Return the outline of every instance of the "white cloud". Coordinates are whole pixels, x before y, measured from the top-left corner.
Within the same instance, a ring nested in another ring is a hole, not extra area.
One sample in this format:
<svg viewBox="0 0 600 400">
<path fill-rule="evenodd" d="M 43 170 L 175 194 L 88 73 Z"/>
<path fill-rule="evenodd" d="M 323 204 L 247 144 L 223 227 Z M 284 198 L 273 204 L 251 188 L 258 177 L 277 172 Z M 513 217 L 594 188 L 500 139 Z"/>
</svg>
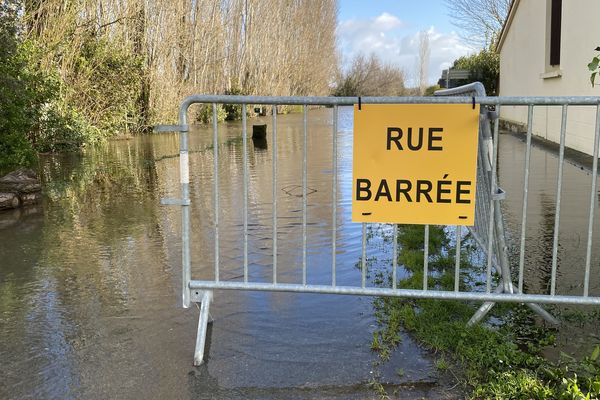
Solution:
<svg viewBox="0 0 600 400">
<path fill-rule="evenodd" d="M 405 71 L 409 85 L 415 85 L 419 48 L 419 33 L 406 29 L 410 26 L 395 15 L 384 13 L 374 18 L 356 19 L 341 21 L 338 26 L 338 39 L 344 61 L 348 63 L 358 53 L 368 54 L 374 53 L 384 61 L 398 65 Z M 433 26 L 428 29 L 430 44 L 429 83 L 434 84 L 439 79 L 442 70 L 448 68 L 454 60 L 461 56 L 474 52 L 473 48 L 462 42 L 455 32 L 447 33 L 438 32 Z"/>
<path fill-rule="evenodd" d="M 378 26 L 379 29 L 384 30 L 388 30 L 400 27 L 402 24 L 401 20 L 395 16 L 385 12 L 379 16 L 374 19 L 374 23 Z"/>
</svg>

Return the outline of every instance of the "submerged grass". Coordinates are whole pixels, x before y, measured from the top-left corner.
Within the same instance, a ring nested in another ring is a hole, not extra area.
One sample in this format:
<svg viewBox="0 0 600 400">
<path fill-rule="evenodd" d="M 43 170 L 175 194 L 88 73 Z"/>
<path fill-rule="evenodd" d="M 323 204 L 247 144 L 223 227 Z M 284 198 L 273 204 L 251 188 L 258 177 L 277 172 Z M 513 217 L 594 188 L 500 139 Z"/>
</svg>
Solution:
<svg viewBox="0 0 600 400">
<path fill-rule="evenodd" d="M 565 355 L 556 364 L 542 357 L 541 349 L 554 343 L 555 338 L 553 330 L 537 323 L 529 309 L 520 305 L 496 305 L 491 316 L 494 324 L 467 326 L 467 322 L 477 308 L 473 304 L 458 301 L 414 300 L 387 297 L 375 299 L 374 306 L 379 328 L 373 335 L 372 349 L 378 352 L 382 361 L 386 361 L 401 340 L 400 331 L 405 330 L 438 357 L 435 366 L 440 371 L 451 370 L 464 386 L 468 398 L 481 399 L 600 399 L 600 347 L 596 346 L 591 356 L 576 360 Z M 429 263 L 430 274 L 428 280 L 429 288 L 451 290 L 454 286 L 454 250 L 447 232 L 441 227 L 430 226 Z M 399 287 L 416 288 L 422 286 L 423 245 L 423 226 L 399 226 L 398 244 L 400 251 L 397 262 L 407 270 L 409 276 L 397 282 Z M 460 283 L 462 289 L 475 286 L 476 267 L 471 263 L 473 248 L 466 239 L 463 250 Z M 378 275 L 378 282 L 389 282 L 391 278 Z"/>
</svg>

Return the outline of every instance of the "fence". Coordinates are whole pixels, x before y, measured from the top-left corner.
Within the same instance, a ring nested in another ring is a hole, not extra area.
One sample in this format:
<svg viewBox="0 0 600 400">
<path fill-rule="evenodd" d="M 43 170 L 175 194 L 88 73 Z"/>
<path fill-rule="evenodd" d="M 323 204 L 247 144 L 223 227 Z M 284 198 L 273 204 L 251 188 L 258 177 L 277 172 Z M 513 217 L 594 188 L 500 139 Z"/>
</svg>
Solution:
<svg viewBox="0 0 600 400">
<path fill-rule="evenodd" d="M 600 294 L 590 294 L 590 280 L 592 260 L 592 244 L 600 130 L 600 97 L 486 97 L 480 84 L 442 91 L 435 97 L 362 97 L 362 104 L 481 104 L 476 201 L 475 226 L 469 228 L 480 250 L 486 258 L 485 290 L 461 290 L 458 284 L 460 269 L 460 250 L 455 255 L 455 290 L 440 290 L 427 286 L 429 227 L 424 228 L 424 280 L 422 289 L 405 289 L 397 287 L 397 228 L 393 227 L 393 278 L 390 287 L 369 287 L 366 283 L 366 223 L 362 227 L 362 255 L 360 264 L 361 286 L 337 285 L 336 274 L 339 267 L 336 262 L 338 178 L 337 173 L 337 136 L 338 107 L 354 105 L 360 101 L 355 97 L 276 97 L 199 95 L 187 97 L 181 105 L 179 113 L 179 125 L 159 125 L 155 131 L 176 131 L 180 133 L 180 171 L 181 197 L 177 199 L 163 199 L 161 204 L 181 206 L 182 219 L 182 302 L 185 309 L 193 303 L 200 303 L 200 313 L 194 360 L 195 365 L 200 365 L 203 359 L 210 304 L 214 290 L 242 290 L 403 297 L 410 298 L 479 301 L 485 302 L 469 322 L 474 323 L 480 320 L 495 302 L 511 302 L 526 303 L 548 321 L 557 322 L 537 304 L 563 304 L 600 305 Z M 272 230 L 272 279 L 270 283 L 258 282 L 249 279 L 248 268 L 248 137 L 246 116 L 248 108 L 254 105 L 272 106 L 272 148 L 277 147 L 278 105 L 300 105 L 303 111 L 303 134 L 304 142 L 302 188 L 302 263 L 297 267 L 302 269 L 302 284 L 279 283 L 277 279 L 277 159 L 274 151 L 272 162 L 273 179 Z M 582 294 L 577 295 L 564 295 L 556 293 L 558 236 L 559 231 L 567 110 L 571 105 L 596 107 L 596 120 L 584 281 Z M 563 119 L 560 145 L 552 260 L 552 273 L 550 293 L 527 293 L 524 288 L 525 248 L 533 109 L 537 106 L 561 106 Z M 307 209 L 308 201 L 307 195 L 306 142 L 309 135 L 307 106 L 327 106 L 333 108 L 331 171 L 332 222 L 331 243 L 331 283 L 326 285 L 311 284 L 306 282 Z M 213 122 L 214 180 L 214 243 L 215 247 L 214 280 L 192 280 L 190 248 L 192 240 L 190 236 L 190 183 L 188 137 L 188 109 L 193 104 L 212 104 Z M 219 258 L 219 182 L 217 168 L 219 160 L 217 110 L 217 104 L 235 104 L 242 106 L 243 186 L 241 193 L 243 205 L 243 276 L 238 282 L 220 279 L 221 266 Z M 497 187 L 498 129 L 498 110 L 503 105 L 527 106 L 529 115 L 526 145 L 521 229 L 518 271 L 512 271 L 505 236 L 500 203 L 505 194 Z M 456 227 L 456 247 L 460 249 L 461 227 Z M 494 289 L 496 275 L 502 278 Z M 516 286 L 511 280 L 516 276 Z"/>
</svg>

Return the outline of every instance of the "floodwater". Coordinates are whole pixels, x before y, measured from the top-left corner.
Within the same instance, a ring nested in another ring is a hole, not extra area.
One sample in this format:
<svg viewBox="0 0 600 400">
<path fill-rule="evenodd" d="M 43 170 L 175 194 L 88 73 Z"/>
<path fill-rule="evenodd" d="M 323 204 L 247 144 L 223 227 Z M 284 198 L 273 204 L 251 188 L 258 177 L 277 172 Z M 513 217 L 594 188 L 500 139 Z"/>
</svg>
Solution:
<svg viewBox="0 0 600 400">
<path fill-rule="evenodd" d="M 317 398 L 322 399 L 377 398 L 367 384 L 377 375 L 403 398 L 458 398 L 433 366 L 432 358 L 406 335 L 388 365 L 374 367 L 377 356 L 370 351 L 373 330 L 377 329 L 370 297 L 217 291 L 210 309 L 215 322 L 209 326 L 204 366 L 192 367 L 198 309 L 183 310 L 180 303 L 181 219 L 179 207 L 159 206 L 159 198 L 179 196 L 178 135 L 160 134 L 113 142 L 80 155 L 44 156 L 40 165 L 46 197 L 40 208 L 0 213 L 0 399 L 77 398 L 217 399 L 246 398 L 281 399 Z M 307 282 L 324 285 L 331 281 L 332 196 L 332 154 L 331 108 L 309 111 L 307 246 Z M 278 117 L 277 164 L 278 282 L 302 282 L 302 115 L 295 114 Z M 221 280 L 243 279 L 242 147 L 240 122 L 219 125 L 218 150 L 220 220 L 219 251 Z M 532 165 L 525 282 L 528 291 L 547 293 L 554 212 L 557 156 L 537 147 L 532 150 Z M 197 127 L 190 135 L 192 258 L 193 278 L 214 278 L 213 148 L 211 131 Z M 265 143 L 249 141 L 249 279 L 268 283 L 272 278 L 272 169 L 273 145 L 270 135 Z M 561 221 L 557 294 L 580 294 L 586 239 L 590 173 L 566 162 Z M 337 284 L 360 284 L 360 225 L 350 223 L 352 109 L 340 108 L 338 147 Z M 524 146 L 520 137 L 501 135 L 499 183 L 508 193 L 503 209 L 513 252 L 520 233 Z M 579 325 L 560 330 L 579 340 L 576 351 L 590 352 L 599 328 Z M 390 250 L 375 237 L 369 241 L 369 257 L 382 265 L 389 264 Z M 600 292 L 599 229 L 597 220 L 591 286 L 592 294 Z M 270 117 L 249 122 L 270 124 Z"/>
<path fill-rule="evenodd" d="M 312 398 L 336 399 L 377 397 L 367 384 L 377 375 L 405 398 L 446 398 L 446 390 L 428 355 L 407 336 L 385 368 L 373 368 L 378 357 L 369 350 L 375 326 L 371 297 L 217 291 L 210 309 L 215 322 L 209 327 L 206 363 L 198 368 L 192 366 L 198 312 L 196 308 L 185 310 L 180 306 L 181 219 L 179 207 L 159 206 L 159 198 L 179 196 L 178 134 L 160 134 L 113 142 L 80 155 L 43 157 L 41 167 L 46 198 L 40 208 L 0 214 L 0 398 L 145 398 L 149 399 Z M 331 279 L 331 216 L 332 154 L 331 109 L 309 111 L 307 282 L 328 283 Z M 278 281 L 301 282 L 302 214 L 301 184 L 303 143 L 301 115 L 278 117 L 277 161 Z M 218 150 L 221 280 L 240 280 L 243 272 L 242 207 L 243 152 L 240 122 L 220 125 Z M 211 132 L 199 127 L 190 134 L 193 278 L 214 277 L 213 148 Z M 270 136 L 266 143 L 248 143 L 249 179 L 249 272 L 251 280 L 270 281 L 272 274 L 272 168 L 273 146 Z M 361 225 L 350 223 L 352 109 L 340 109 L 337 240 L 338 284 L 360 284 L 360 272 L 355 266 L 360 258 Z M 389 251 L 374 239 L 369 248 L 370 256 L 389 260 Z M 270 117 L 249 122 L 270 124 Z M 402 378 L 394 372 L 403 369 Z"/>
<path fill-rule="evenodd" d="M 534 141 L 531 152 L 524 265 L 524 289 L 527 293 L 550 294 L 551 286 L 553 243 L 556 211 L 559 158 L 557 147 Z M 592 175 L 591 170 L 591 157 L 566 156 L 563 166 L 563 174 L 557 254 L 556 285 L 556 295 L 583 296 Z M 509 247 L 509 252 L 514 279 L 517 283 L 522 216 L 526 139 L 525 134 L 501 134 L 499 142 L 499 185 L 508 193 L 502 205 Z M 600 313 L 597 307 L 553 306 L 543 306 L 560 319 L 561 325 L 556 334 L 556 347 L 545 349 L 545 354 L 552 359 L 558 358 L 561 352 L 568 353 L 578 358 L 590 355 L 596 345 L 600 344 Z M 593 229 L 589 289 L 589 295 L 600 297 L 600 185 L 592 198 L 595 203 L 595 216 Z"/>
</svg>

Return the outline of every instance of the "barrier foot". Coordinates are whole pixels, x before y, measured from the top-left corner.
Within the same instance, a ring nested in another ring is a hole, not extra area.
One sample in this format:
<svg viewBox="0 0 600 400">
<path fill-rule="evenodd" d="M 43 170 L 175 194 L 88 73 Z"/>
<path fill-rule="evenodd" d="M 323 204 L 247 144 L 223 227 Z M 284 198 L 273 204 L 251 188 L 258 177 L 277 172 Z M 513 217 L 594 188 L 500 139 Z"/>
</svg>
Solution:
<svg viewBox="0 0 600 400">
<path fill-rule="evenodd" d="M 196 341 L 196 345 L 194 355 L 194 366 L 200 366 L 203 362 L 205 345 L 206 339 L 207 328 L 209 321 L 213 319 L 210 318 L 209 309 L 212 298 L 212 291 L 204 291 L 201 302 L 200 308 L 198 328 Z"/>
<path fill-rule="evenodd" d="M 494 306 L 496 304 L 493 302 L 485 302 L 474 314 L 471 318 L 467 323 L 467 326 L 472 326 L 480 322 L 489 312 Z"/>
<path fill-rule="evenodd" d="M 544 308 L 537 304 L 533 303 L 526 303 L 527 306 L 541 317 L 547 322 L 553 325 L 560 325 L 560 322 L 547 311 Z"/>
<path fill-rule="evenodd" d="M 484 302 L 471 318 L 468 322 L 466 326 L 471 326 L 476 324 L 480 322 L 489 312 L 493 308 L 495 304 L 494 302 Z M 547 322 L 553 325 L 558 325 L 561 323 L 541 306 L 539 304 L 531 303 L 525 303 L 529 308 L 541 317 Z M 495 293 L 501 293 L 505 291 L 502 285 L 496 288 Z"/>
</svg>

